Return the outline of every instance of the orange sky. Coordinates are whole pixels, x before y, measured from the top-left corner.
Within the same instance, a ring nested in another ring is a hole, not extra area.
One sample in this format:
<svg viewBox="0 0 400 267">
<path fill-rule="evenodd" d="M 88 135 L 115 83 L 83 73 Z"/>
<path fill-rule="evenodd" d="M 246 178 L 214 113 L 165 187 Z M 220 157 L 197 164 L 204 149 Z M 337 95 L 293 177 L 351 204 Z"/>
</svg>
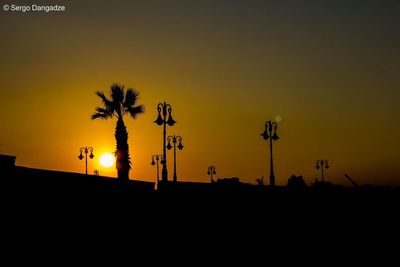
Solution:
<svg viewBox="0 0 400 267">
<path fill-rule="evenodd" d="M 398 106 L 400 78 L 399 25 L 400 4 L 395 1 L 359 1 L 312 4 L 310 0 L 300 4 L 295 1 L 222 1 L 192 1 L 118 1 L 114 4 L 105 4 L 101 1 L 69 4 L 64 14 L 15 14 L 0 10 L 0 56 L 0 153 L 16 155 L 18 165 L 49 169 L 84 172 L 84 163 L 77 158 L 81 146 L 94 146 L 96 157 L 105 152 L 113 152 L 115 147 L 114 131 L 115 121 L 91 121 L 90 116 L 100 101 L 93 93 L 100 89 L 107 92 L 114 81 L 137 89 L 141 94 L 140 103 L 145 105 L 147 112 L 136 120 L 126 119 L 133 166 L 130 178 L 155 181 L 156 171 L 150 163 L 151 155 L 162 152 L 162 128 L 153 123 L 157 116 L 156 104 L 165 100 L 172 105 L 176 126 L 167 129 L 168 133 L 183 136 L 184 151 L 177 151 L 178 180 L 193 181 L 208 181 L 207 166 L 212 164 L 217 166 L 217 177 L 240 177 L 242 181 L 254 183 L 256 179 L 269 171 L 267 143 L 260 137 L 265 121 L 280 116 L 278 132 L 281 139 L 274 143 L 275 168 L 277 184 L 285 184 L 290 174 L 303 175 L 308 184 L 321 175 L 314 168 L 316 159 L 328 159 L 331 166 L 325 177 L 335 183 L 349 185 L 343 174 L 348 174 L 361 184 L 399 184 L 400 110 Z M 89 163 L 89 174 L 96 168 L 103 175 L 116 176 L 116 170 L 99 167 L 97 157 Z M 173 171 L 172 152 L 168 156 L 170 179 Z"/>
</svg>

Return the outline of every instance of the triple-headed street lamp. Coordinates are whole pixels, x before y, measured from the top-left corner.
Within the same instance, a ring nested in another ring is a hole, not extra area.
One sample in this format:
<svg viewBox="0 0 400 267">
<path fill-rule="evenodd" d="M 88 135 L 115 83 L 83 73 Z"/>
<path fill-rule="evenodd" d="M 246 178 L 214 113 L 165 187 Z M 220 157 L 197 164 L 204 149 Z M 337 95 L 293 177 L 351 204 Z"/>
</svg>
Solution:
<svg viewBox="0 0 400 267">
<path fill-rule="evenodd" d="M 214 182 L 213 177 L 213 173 L 215 176 L 216 172 L 216 167 L 213 165 L 209 166 L 208 169 L 207 174 L 210 175 L 210 180 L 212 184 Z"/>
<path fill-rule="evenodd" d="M 93 147 L 88 147 L 84 146 L 86 147 L 81 147 L 80 150 L 80 155 L 78 156 L 79 160 L 82 160 L 84 157 L 82 154 L 83 153 L 85 153 L 85 160 L 86 171 L 86 175 L 88 174 L 87 161 L 88 161 L 87 156 L 88 158 L 87 154 L 88 154 L 90 150 L 90 156 L 89 154 L 90 159 L 93 159 L 94 157 L 93 151 Z"/>
<path fill-rule="evenodd" d="M 174 136 L 168 136 L 167 141 L 168 139 L 168 143 L 167 148 L 169 150 L 173 149 L 172 148 L 171 142 L 175 145 L 173 146 L 174 150 L 174 170 L 173 181 L 176 182 L 177 182 L 176 165 L 176 143 L 179 142 L 178 147 L 179 150 L 182 150 L 183 148 L 182 142 L 182 138 L 181 136 L 177 136 L 173 135 Z"/>
<path fill-rule="evenodd" d="M 317 160 L 316 163 L 316 168 L 317 170 L 321 168 L 321 179 L 323 183 L 324 181 L 324 168 L 327 169 L 329 168 L 328 161 L 329 160 Z"/>
<path fill-rule="evenodd" d="M 263 133 L 261 135 L 264 139 L 265 140 L 270 140 L 269 144 L 270 148 L 270 186 L 273 187 L 275 186 L 275 177 L 273 167 L 273 160 L 272 145 L 272 141 L 275 141 L 279 139 L 278 135 L 277 134 L 277 128 L 278 126 L 276 122 L 273 122 L 269 120 L 265 123 L 265 129 Z"/>
<path fill-rule="evenodd" d="M 152 158 L 151 165 L 156 165 L 157 169 L 157 184 L 159 181 L 159 162 L 160 160 L 162 165 L 163 161 L 163 156 L 159 154 L 155 154 L 157 155 L 153 155 Z"/>
<path fill-rule="evenodd" d="M 172 110 L 171 106 L 164 101 L 165 102 L 157 104 L 158 115 L 157 119 L 153 122 L 160 126 L 163 125 L 163 157 L 162 166 L 163 164 L 162 173 L 162 182 L 167 182 L 168 180 L 168 174 L 166 162 L 167 162 L 166 157 L 166 125 L 173 126 L 176 122 L 172 117 L 171 112 L 172 114 Z M 167 119 L 167 115 L 168 113 L 168 117 Z"/>
</svg>

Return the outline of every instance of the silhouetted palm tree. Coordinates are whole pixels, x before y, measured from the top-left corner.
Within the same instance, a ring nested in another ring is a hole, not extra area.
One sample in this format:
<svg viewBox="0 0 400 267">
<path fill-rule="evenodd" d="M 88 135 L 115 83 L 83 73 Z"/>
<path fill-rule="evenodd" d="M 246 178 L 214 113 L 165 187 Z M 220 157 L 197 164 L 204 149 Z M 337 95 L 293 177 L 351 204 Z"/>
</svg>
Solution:
<svg viewBox="0 0 400 267">
<path fill-rule="evenodd" d="M 128 88 L 125 94 L 125 89 L 123 85 L 117 84 L 116 83 L 111 86 L 111 90 L 110 92 L 112 98 L 108 99 L 101 90 L 94 93 L 100 97 L 103 103 L 103 107 L 96 107 L 96 112 L 91 117 L 93 120 L 98 118 L 102 119 L 117 118 L 117 122 L 115 131 L 116 145 L 116 168 L 118 172 L 118 178 L 122 180 L 129 180 L 129 171 L 131 167 L 128 142 L 128 134 L 123 119 L 124 115 L 129 114 L 134 120 L 140 114 L 144 113 L 144 106 L 136 103 L 139 97 L 139 92 L 134 89 Z"/>
</svg>

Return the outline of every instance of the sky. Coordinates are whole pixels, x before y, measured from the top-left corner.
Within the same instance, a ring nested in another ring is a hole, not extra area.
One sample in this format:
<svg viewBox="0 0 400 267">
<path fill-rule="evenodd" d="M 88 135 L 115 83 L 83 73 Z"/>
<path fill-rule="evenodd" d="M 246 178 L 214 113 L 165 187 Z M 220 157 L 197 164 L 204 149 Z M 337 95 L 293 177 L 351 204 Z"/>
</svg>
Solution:
<svg viewBox="0 0 400 267">
<path fill-rule="evenodd" d="M 239 177 L 241 181 L 251 183 L 263 175 L 267 183 L 269 174 L 269 146 L 260 136 L 267 120 L 278 120 L 278 140 L 273 143 L 274 166 L 277 185 L 285 185 L 290 175 L 302 175 L 308 185 L 321 175 L 315 168 L 316 159 L 328 159 L 330 167 L 325 173 L 325 179 L 334 183 L 350 186 L 343 174 L 349 174 L 358 184 L 400 185 L 399 151 L 400 145 L 400 48 L 400 0 L 329 1 L 218 0 L 208 1 L 180 0 L 114 1 L 30 1 L 2 0 L 1 5 L 21 5 L 46 3 L 65 5 L 66 11 L 57 13 L 0 11 L 0 154 L 17 155 L 17 165 L 38 168 L 85 173 L 84 162 L 77 157 L 82 146 L 93 146 L 95 158 L 88 163 L 89 174 L 98 169 L 100 175 L 116 176 L 115 168 L 103 168 L 98 162 L 100 154 L 115 151 L 114 131 L 116 120 L 90 120 L 90 116 L 101 102 L 94 92 L 100 89 L 107 93 L 112 83 L 117 82 L 140 91 L 139 104 L 145 105 L 146 113 L 134 120 L 126 118 L 132 162 L 131 179 L 156 181 L 156 168 L 150 164 L 152 155 L 162 153 L 162 128 L 153 123 L 157 116 L 157 103 L 167 101 L 172 107 L 172 115 L 178 124 L 167 128 L 168 135 L 182 135 L 184 149 L 177 152 L 177 180 L 206 182 L 210 180 L 206 170 L 209 165 L 216 165 L 216 178 Z M 168 171 L 171 180 L 173 172 L 173 152 L 168 151 Z"/>
</svg>

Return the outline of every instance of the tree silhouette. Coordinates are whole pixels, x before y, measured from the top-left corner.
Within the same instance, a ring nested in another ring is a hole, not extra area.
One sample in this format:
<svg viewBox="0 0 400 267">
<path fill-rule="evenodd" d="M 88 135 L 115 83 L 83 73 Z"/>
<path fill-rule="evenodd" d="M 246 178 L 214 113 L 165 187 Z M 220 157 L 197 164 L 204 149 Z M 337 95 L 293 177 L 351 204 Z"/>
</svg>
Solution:
<svg viewBox="0 0 400 267">
<path fill-rule="evenodd" d="M 131 118 L 136 119 L 138 115 L 144 113 L 144 106 L 136 103 L 139 97 L 139 92 L 134 89 L 129 88 L 125 90 L 124 86 L 116 83 L 112 84 L 110 92 L 111 97 L 109 100 L 101 90 L 94 93 L 101 98 L 104 107 L 96 107 L 96 111 L 90 118 L 94 120 L 99 118 L 102 119 L 117 118 L 117 122 L 115 130 L 116 146 L 116 168 L 118 172 L 118 178 L 122 180 L 129 180 L 129 173 L 131 165 L 128 142 L 128 133 L 125 126 L 123 118 L 126 114 L 130 114 Z"/>
</svg>

